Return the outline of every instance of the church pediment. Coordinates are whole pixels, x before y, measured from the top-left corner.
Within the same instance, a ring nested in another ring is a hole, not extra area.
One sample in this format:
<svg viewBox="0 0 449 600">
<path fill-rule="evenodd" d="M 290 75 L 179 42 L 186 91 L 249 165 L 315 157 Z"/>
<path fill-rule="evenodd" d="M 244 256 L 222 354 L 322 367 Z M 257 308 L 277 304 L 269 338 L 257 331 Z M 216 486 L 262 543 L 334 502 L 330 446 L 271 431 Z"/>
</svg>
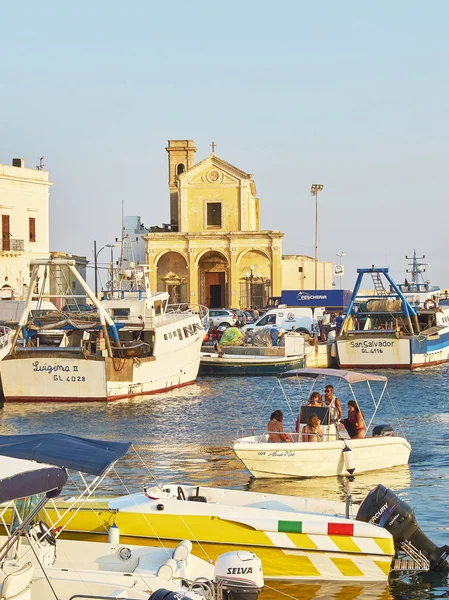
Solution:
<svg viewBox="0 0 449 600">
<path fill-rule="evenodd" d="M 243 180 L 251 179 L 252 175 L 244 172 L 213 154 L 202 161 L 198 163 L 193 167 L 179 176 L 179 180 L 184 184 L 192 185 L 193 184 L 215 184 L 226 185 L 235 184 Z"/>
</svg>

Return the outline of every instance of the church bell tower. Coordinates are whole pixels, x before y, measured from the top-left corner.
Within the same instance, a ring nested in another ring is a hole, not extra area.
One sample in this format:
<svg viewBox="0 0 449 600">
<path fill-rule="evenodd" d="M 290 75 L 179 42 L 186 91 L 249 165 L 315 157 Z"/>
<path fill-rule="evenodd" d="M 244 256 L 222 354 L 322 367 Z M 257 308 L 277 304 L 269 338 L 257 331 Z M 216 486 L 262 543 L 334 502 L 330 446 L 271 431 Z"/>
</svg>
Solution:
<svg viewBox="0 0 449 600">
<path fill-rule="evenodd" d="M 170 210 L 170 221 L 173 232 L 178 230 L 180 217 L 179 214 L 179 201 L 178 176 L 191 168 L 194 164 L 194 154 L 196 151 L 193 140 L 168 140 L 168 145 L 165 150 L 168 152 L 169 170 L 169 176 Z"/>
</svg>

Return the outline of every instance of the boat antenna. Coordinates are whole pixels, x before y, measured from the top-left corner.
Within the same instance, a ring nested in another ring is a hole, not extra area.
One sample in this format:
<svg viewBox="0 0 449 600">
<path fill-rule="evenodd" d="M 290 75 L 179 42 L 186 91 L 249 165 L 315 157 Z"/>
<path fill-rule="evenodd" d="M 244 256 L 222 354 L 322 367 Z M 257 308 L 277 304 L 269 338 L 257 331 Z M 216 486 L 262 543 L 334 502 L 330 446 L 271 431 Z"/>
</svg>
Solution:
<svg viewBox="0 0 449 600">
<path fill-rule="evenodd" d="M 425 260 L 425 255 L 419 258 L 416 254 L 416 250 L 414 250 L 413 257 L 406 256 L 406 259 L 413 261 L 408 265 L 412 268 L 406 270 L 406 272 L 411 274 L 412 279 L 412 283 L 417 283 L 420 275 L 422 280 L 425 283 L 423 274 L 427 271 L 422 267 L 428 266 L 430 263 L 421 262 L 419 261 Z"/>
</svg>

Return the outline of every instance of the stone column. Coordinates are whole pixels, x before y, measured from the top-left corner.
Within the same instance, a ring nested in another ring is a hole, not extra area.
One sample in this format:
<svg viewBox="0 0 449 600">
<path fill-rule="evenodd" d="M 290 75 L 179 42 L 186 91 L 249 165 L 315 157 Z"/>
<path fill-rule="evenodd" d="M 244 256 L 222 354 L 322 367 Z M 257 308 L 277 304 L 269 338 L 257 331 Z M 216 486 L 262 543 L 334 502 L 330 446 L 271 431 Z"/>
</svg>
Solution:
<svg viewBox="0 0 449 600">
<path fill-rule="evenodd" d="M 239 287 L 238 268 L 236 263 L 237 259 L 237 247 L 231 244 L 229 248 L 228 255 L 229 264 L 230 268 L 229 273 L 229 293 L 230 297 L 228 301 L 230 306 L 237 308 L 241 308 L 239 305 L 240 301 L 239 296 Z"/>
<path fill-rule="evenodd" d="M 280 245 L 274 244 L 271 248 L 271 296 L 281 296 L 282 286 L 282 267 L 281 262 Z"/>
<path fill-rule="evenodd" d="M 147 254 L 146 252 L 147 257 L 146 262 L 148 266 L 148 275 L 150 286 L 151 292 L 154 293 L 157 291 L 157 268 L 155 265 L 155 248 L 148 248 L 148 241 L 147 243 Z"/>
<path fill-rule="evenodd" d="M 199 291 L 199 282 L 198 271 L 195 264 L 196 260 L 197 251 L 195 247 L 189 246 L 188 251 L 188 259 L 189 283 L 188 287 L 189 301 L 193 304 L 200 304 Z"/>
</svg>

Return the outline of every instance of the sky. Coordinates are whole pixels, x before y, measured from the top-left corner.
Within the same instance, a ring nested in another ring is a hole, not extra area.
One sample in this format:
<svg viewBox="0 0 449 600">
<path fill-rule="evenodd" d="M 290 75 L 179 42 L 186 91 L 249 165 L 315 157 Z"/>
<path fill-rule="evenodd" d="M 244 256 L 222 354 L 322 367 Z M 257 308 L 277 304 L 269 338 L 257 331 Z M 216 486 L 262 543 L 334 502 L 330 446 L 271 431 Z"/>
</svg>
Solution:
<svg viewBox="0 0 449 600">
<path fill-rule="evenodd" d="M 211 152 L 210 143 L 216 141 L 216 155 L 253 175 L 261 202 L 261 228 L 284 231 L 283 253 L 314 255 L 315 203 L 309 192 L 313 182 L 325 185 L 318 201 L 319 259 L 339 263 L 338 253 L 345 252 L 343 287 L 353 287 L 357 267 L 388 266 L 398 282 L 404 280 L 408 254 L 426 254 L 427 277 L 440 286 L 449 286 L 448 252 L 449 48 L 447 0 L 380 0 L 373 2 L 322 0 L 269 1 L 179 2 L 80 0 L 75 3 L 25 0 L 1 5 L 0 163 L 11 164 L 12 157 L 24 157 L 26 166 L 35 167 L 42 155 L 51 180 L 51 249 L 93 257 L 93 239 L 100 247 L 120 236 L 122 200 L 127 215 L 140 215 L 146 226 L 169 222 L 167 139 L 193 139 L 198 163 Z"/>
</svg>

